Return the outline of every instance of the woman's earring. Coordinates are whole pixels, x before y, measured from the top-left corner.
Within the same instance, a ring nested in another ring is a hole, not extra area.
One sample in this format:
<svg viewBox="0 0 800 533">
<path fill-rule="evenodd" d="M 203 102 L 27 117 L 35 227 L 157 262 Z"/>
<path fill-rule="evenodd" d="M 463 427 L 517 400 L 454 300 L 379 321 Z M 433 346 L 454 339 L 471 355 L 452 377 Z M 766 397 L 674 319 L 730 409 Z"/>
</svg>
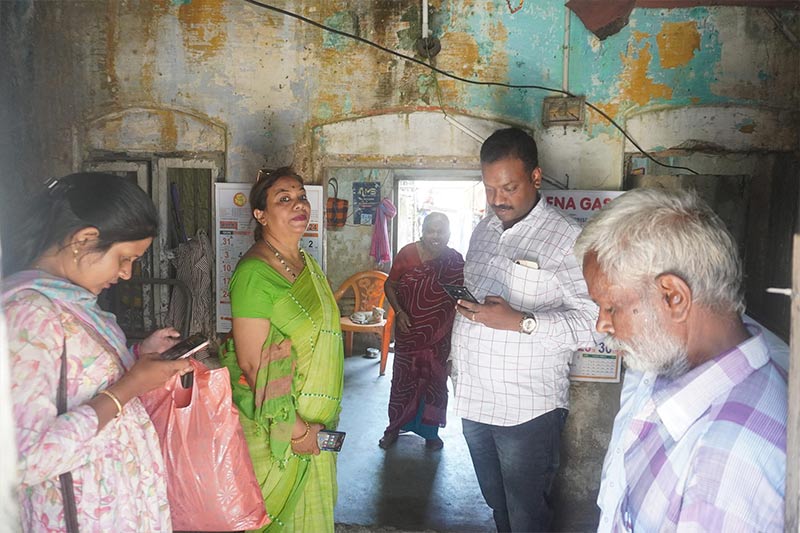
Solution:
<svg viewBox="0 0 800 533">
<path fill-rule="evenodd" d="M 79 254 L 78 248 L 73 248 L 73 259 L 76 265 L 78 262 L 78 252 Z"/>
</svg>

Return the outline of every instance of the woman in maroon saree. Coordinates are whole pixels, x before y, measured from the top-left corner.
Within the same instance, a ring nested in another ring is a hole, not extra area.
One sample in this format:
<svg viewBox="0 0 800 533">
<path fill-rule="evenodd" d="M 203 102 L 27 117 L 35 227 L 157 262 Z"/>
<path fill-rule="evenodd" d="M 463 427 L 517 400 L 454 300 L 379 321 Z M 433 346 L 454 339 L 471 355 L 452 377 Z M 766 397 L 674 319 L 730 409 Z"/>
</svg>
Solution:
<svg viewBox="0 0 800 533">
<path fill-rule="evenodd" d="M 384 287 L 387 298 L 396 312 L 395 348 L 392 383 L 388 409 L 389 424 L 378 446 L 387 449 L 396 442 L 401 431 L 412 431 L 426 439 L 426 448 L 439 450 L 444 444 L 438 436 L 438 428 L 445 426 L 447 401 L 447 374 L 446 365 L 450 350 L 450 340 L 455 311 L 455 303 L 443 289 L 442 284 L 462 285 L 464 261 L 461 254 L 447 246 L 450 234 L 448 217 L 441 213 L 430 213 L 424 221 L 420 240 L 402 248 L 396 257 Z"/>
</svg>

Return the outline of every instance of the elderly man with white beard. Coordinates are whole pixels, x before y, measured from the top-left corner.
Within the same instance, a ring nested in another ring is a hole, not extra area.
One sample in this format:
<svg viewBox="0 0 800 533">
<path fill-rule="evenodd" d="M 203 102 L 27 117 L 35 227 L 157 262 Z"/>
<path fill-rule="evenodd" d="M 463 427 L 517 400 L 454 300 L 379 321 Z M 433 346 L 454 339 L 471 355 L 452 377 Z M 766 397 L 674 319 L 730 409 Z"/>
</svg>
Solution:
<svg viewBox="0 0 800 533">
<path fill-rule="evenodd" d="M 621 353 L 627 368 L 621 398 L 604 464 L 598 502 L 601 512 L 599 531 L 783 531 L 786 453 L 787 373 L 773 359 L 761 329 L 743 322 L 742 271 L 736 244 L 717 215 L 693 193 L 638 188 L 616 198 L 585 226 L 574 247 L 591 296 L 601 309 L 595 329 L 610 336 L 610 344 Z"/>
</svg>

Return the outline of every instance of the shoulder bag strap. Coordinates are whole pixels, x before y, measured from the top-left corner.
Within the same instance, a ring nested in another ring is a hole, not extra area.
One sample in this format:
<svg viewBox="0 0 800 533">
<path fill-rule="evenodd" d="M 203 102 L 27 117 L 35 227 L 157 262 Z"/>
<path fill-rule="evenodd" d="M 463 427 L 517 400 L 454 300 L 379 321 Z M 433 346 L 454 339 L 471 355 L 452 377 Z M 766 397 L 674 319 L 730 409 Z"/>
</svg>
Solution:
<svg viewBox="0 0 800 533">
<path fill-rule="evenodd" d="M 73 487 L 73 481 L 71 472 L 67 472 L 60 475 L 59 477 L 64 505 L 64 516 L 68 533 L 79 533 L 76 504 Z M 65 336 L 62 350 L 59 386 L 57 392 L 57 408 L 59 416 L 67 411 L 67 366 L 66 343 L 66 336 Z"/>
</svg>

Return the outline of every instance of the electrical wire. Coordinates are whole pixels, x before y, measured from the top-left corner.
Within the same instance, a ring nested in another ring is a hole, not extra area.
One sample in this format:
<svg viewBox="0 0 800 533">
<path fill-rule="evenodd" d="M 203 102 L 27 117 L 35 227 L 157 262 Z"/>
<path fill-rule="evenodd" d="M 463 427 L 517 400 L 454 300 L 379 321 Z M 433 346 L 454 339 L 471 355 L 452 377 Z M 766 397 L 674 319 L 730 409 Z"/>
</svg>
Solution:
<svg viewBox="0 0 800 533">
<path fill-rule="evenodd" d="M 473 85 L 501 87 L 511 89 L 521 89 L 525 90 L 536 89 L 562 94 L 569 97 L 576 97 L 576 95 L 568 91 L 539 85 L 524 85 L 490 81 L 474 80 L 465 78 L 439 68 L 413 57 L 396 51 L 359 36 L 333 28 L 293 12 L 255 0 L 242 0 L 246 3 L 272 11 L 306 23 L 318 28 L 362 43 L 387 53 L 424 67 L 434 72 L 454 80 Z M 668 168 L 688 171 L 694 174 L 699 174 L 691 168 L 667 164 L 657 160 L 640 146 L 621 126 L 608 115 L 590 102 L 584 101 L 585 105 L 602 116 L 611 124 L 646 157 L 658 165 Z"/>
<path fill-rule="evenodd" d="M 462 125 L 455 119 L 448 114 L 443 105 L 442 95 L 436 71 L 433 73 L 435 88 L 440 110 L 441 110 L 446 120 L 451 120 L 459 129 L 463 129 L 463 131 L 472 137 L 479 139 L 473 133 L 469 133 L 469 131 L 466 127 Z M 556 180 L 542 174 L 542 179 L 548 183 L 561 190 L 568 189 L 568 180 L 566 185 Z M 426 49 L 426 55 L 428 56 L 428 60 L 432 62 L 432 59 Z"/>
<path fill-rule="evenodd" d="M 506 0 L 509 10 L 511 14 L 515 14 L 517 12 L 521 9 L 522 9 L 524 2 L 524 0 L 520 0 L 519 4 L 516 8 L 512 8 L 510 0 Z"/>
<path fill-rule="evenodd" d="M 766 13 L 773 21 L 775 25 L 788 41 L 796 48 L 800 48 L 800 40 L 792 32 L 786 25 L 783 20 L 779 17 L 774 9 L 766 9 Z"/>
</svg>

